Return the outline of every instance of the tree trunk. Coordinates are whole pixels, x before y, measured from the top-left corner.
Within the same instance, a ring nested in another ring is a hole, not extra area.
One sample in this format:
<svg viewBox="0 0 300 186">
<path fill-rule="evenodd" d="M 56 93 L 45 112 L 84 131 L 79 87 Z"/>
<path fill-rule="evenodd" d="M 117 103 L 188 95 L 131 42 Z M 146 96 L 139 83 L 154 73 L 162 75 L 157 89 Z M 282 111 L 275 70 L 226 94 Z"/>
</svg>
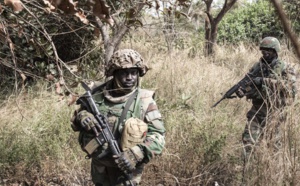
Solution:
<svg viewBox="0 0 300 186">
<path fill-rule="evenodd" d="M 214 22 L 205 21 L 205 55 L 208 56 L 212 54 L 213 54 L 214 50 L 213 51 L 214 45 L 216 43 L 217 35 L 217 24 Z"/>
<path fill-rule="evenodd" d="M 219 23 L 222 19 L 224 16 L 237 1 L 238 0 L 225 0 L 224 4 L 222 8 L 216 17 L 214 19 L 213 17 L 210 11 L 211 11 L 211 7 L 213 0 L 202 0 L 205 2 L 206 6 L 206 12 L 207 16 L 205 22 L 205 52 L 204 50 L 205 55 L 209 55 L 213 54 L 214 50 L 213 51 L 215 42 L 216 44 L 217 34 L 217 28 Z"/>
</svg>

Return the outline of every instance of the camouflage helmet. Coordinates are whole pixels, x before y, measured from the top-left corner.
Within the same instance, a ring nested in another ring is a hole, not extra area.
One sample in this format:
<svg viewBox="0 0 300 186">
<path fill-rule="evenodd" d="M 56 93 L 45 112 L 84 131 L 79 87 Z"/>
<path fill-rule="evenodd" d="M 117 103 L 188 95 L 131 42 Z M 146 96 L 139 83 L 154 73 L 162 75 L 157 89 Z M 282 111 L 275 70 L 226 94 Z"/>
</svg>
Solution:
<svg viewBox="0 0 300 186">
<path fill-rule="evenodd" d="M 148 67 L 144 64 L 144 60 L 139 53 L 134 50 L 130 49 L 121 49 L 114 52 L 114 53 L 109 61 L 107 66 L 106 67 L 106 73 L 105 73 L 107 77 L 112 76 L 115 70 L 121 69 L 132 68 L 138 68 L 139 70 L 139 76 L 141 76 L 145 75 L 148 70 Z"/>
<path fill-rule="evenodd" d="M 265 37 L 260 43 L 260 47 L 259 45 L 260 50 L 265 49 L 271 49 L 275 50 L 277 54 L 280 52 L 280 44 L 278 40 L 279 39 L 277 39 L 274 37 Z"/>
</svg>

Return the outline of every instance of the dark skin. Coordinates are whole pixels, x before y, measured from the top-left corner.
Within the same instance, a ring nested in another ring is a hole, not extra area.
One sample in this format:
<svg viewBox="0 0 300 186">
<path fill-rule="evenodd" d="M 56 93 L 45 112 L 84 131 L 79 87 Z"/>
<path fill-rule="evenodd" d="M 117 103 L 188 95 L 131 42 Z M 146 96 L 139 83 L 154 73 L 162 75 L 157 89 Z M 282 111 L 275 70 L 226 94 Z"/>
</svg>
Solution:
<svg viewBox="0 0 300 186">
<path fill-rule="evenodd" d="M 262 58 L 268 63 L 272 62 L 272 61 L 278 57 L 276 51 L 272 49 L 261 49 L 262 55 L 263 55 Z"/>
<path fill-rule="evenodd" d="M 138 80 L 139 74 L 139 70 L 136 68 L 128 68 L 126 69 L 120 69 L 115 71 L 114 74 L 114 78 L 118 79 L 121 85 L 124 89 L 129 89 L 133 88 L 136 84 Z M 80 125 L 88 131 L 92 130 L 95 134 L 97 137 L 99 134 L 98 130 L 99 131 L 101 131 L 101 126 L 90 118 L 94 117 L 92 116 L 88 116 L 90 117 L 86 117 L 82 122 L 81 120 Z M 122 96 L 126 93 L 122 93 L 114 91 L 112 92 L 111 92 L 113 97 L 117 97 Z"/>
<path fill-rule="evenodd" d="M 114 78 L 115 78 L 120 82 L 121 86 L 125 89 L 129 89 L 133 88 L 136 84 L 138 80 L 139 74 L 139 70 L 136 68 L 129 68 L 125 69 L 120 69 L 115 71 L 114 74 Z M 115 95 L 113 96 L 117 96 L 119 95 Z"/>
</svg>

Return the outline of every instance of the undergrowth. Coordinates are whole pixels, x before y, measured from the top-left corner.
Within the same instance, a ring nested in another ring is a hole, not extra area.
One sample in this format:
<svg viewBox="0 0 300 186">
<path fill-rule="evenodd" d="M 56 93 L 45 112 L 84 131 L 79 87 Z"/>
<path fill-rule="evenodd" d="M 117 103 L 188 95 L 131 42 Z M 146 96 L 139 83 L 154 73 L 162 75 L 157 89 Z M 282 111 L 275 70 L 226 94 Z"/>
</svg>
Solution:
<svg viewBox="0 0 300 186">
<path fill-rule="evenodd" d="M 243 176 L 243 166 L 241 137 L 246 121 L 246 113 L 251 104 L 244 99 L 236 99 L 224 100 L 215 108 L 210 107 L 223 96 L 221 95 L 242 78 L 252 64 L 258 60 L 260 54 L 257 50 L 242 44 L 234 47 L 218 46 L 214 57 L 205 57 L 200 54 L 189 59 L 189 49 L 178 51 L 174 50 L 172 54 L 167 54 L 163 51 L 149 50 L 140 41 L 133 45 L 125 43 L 122 48 L 134 48 L 143 55 L 151 69 L 142 81 L 142 87 L 155 90 L 157 103 L 162 114 L 166 128 L 166 144 L 163 154 L 147 164 L 142 181 L 142 185 L 206 185 L 211 185 L 217 183 L 221 185 L 241 185 Z M 77 133 L 73 132 L 70 126 L 70 118 L 76 106 L 74 105 L 68 106 L 69 96 L 61 97 L 46 85 L 42 83 L 22 90 L 18 95 L 7 94 L 1 96 L 0 113 L 1 122 L 0 127 L 0 181 L 2 185 L 16 183 L 31 185 L 91 185 L 89 173 L 89 162 L 80 148 L 77 141 Z M 299 100 L 290 108 L 288 121 L 282 125 L 284 133 L 284 149 L 275 155 L 263 142 L 257 152 L 256 157 L 249 166 L 251 171 L 247 172 L 246 181 L 250 185 L 296 185 L 299 176 L 298 143 L 300 137 L 298 124 Z M 286 49 L 283 57 L 286 61 L 296 63 L 295 59 Z M 81 89 L 77 89 L 78 94 L 84 93 Z"/>
</svg>

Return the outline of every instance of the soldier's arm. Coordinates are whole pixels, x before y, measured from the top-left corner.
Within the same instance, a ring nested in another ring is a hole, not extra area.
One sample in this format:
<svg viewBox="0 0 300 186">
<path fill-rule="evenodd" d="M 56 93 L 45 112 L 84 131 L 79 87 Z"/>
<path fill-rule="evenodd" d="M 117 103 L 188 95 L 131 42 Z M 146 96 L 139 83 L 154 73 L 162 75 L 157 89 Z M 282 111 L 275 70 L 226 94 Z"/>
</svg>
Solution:
<svg viewBox="0 0 300 186">
<path fill-rule="evenodd" d="M 294 97 L 296 93 L 297 90 L 296 85 L 296 74 L 294 69 L 290 67 L 288 67 L 282 71 L 282 74 L 272 77 L 268 78 L 264 78 L 264 84 L 270 89 L 275 89 L 285 93 L 286 96 L 290 97 Z"/>
<path fill-rule="evenodd" d="M 155 101 L 153 100 L 149 105 L 147 111 L 145 115 L 145 121 L 148 125 L 148 131 L 144 143 L 137 145 L 142 149 L 144 156 L 143 162 L 147 162 L 149 161 L 156 156 L 161 154 L 163 150 L 165 143 L 165 129 L 161 114 L 159 111 Z"/>
</svg>

